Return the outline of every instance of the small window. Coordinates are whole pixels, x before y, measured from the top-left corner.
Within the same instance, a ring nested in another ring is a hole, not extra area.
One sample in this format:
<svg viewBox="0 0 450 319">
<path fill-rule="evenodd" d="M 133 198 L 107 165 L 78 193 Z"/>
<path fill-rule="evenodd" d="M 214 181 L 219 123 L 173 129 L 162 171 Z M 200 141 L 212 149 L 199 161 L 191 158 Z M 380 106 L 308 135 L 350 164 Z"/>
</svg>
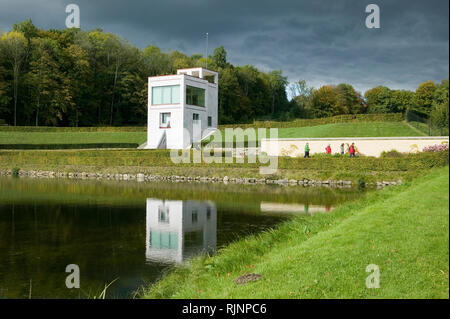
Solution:
<svg viewBox="0 0 450 319">
<path fill-rule="evenodd" d="M 208 116 L 208 127 L 211 127 L 212 125 L 212 117 L 210 116 Z"/>
<path fill-rule="evenodd" d="M 168 207 L 162 206 L 160 206 L 158 210 L 158 219 L 159 223 L 169 223 L 169 211 Z"/>
<path fill-rule="evenodd" d="M 207 207 L 207 220 L 210 220 L 211 218 L 211 208 L 209 207 Z"/>
<path fill-rule="evenodd" d="M 193 113 L 193 121 L 198 121 L 199 119 L 199 114 L 195 113 Z"/>
<path fill-rule="evenodd" d="M 192 223 L 197 223 L 198 221 L 198 214 L 197 210 L 193 210 L 192 213 Z"/>
<path fill-rule="evenodd" d="M 170 128 L 170 117 L 171 113 L 160 113 L 160 128 Z"/>
</svg>

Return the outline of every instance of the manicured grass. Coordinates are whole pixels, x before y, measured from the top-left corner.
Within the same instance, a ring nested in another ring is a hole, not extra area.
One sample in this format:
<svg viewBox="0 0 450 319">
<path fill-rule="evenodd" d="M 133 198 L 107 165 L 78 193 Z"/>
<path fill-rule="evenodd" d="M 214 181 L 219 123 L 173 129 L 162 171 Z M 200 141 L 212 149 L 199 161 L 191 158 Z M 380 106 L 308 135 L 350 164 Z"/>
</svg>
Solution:
<svg viewBox="0 0 450 319">
<path fill-rule="evenodd" d="M 0 131 L 0 144 L 64 144 L 109 143 L 133 143 L 142 144 L 147 140 L 146 131 L 136 132 L 125 131 L 130 129 L 125 126 L 124 131 L 111 131 L 88 132 L 84 131 L 76 132 L 71 132 L 59 131 L 49 132 L 45 130 L 36 132 L 10 131 Z M 348 137 L 409 136 L 426 135 L 402 122 L 353 122 L 349 123 L 343 123 L 329 124 L 306 127 L 279 128 L 279 138 L 321 137 Z M 222 128 L 223 137 L 224 132 Z"/>
<path fill-rule="evenodd" d="M 142 144 L 147 140 L 146 132 L 21 132 L 16 131 L 6 132 L 0 131 L 0 144 L 64 144 L 109 143 L 133 143 Z"/>
<path fill-rule="evenodd" d="M 419 130 L 409 125 L 405 122 L 351 122 L 347 123 L 337 123 L 312 126 L 298 127 L 278 128 L 278 138 L 324 138 L 347 137 L 390 137 L 413 136 L 425 136 L 426 134 Z M 227 147 L 231 146 L 232 138 L 234 136 L 227 136 L 224 128 L 221 127 L 222 141 L 230 143 Z M 244 138 L 246 147 L 248 142 L 256 140 L 252 137 L 245 135 Z M 211 141 L 213 137 L 211 136 L 203 141 L 203 145 Z M 265 136 L 257 136 L 258 141 Z M 265 133 L 269 138 L 269 130 Z"/>
<path fill-rule="evenodd" d="M 329 214 L 297 217 L 274 230 L 233 243 L 213 257 L 203 257 L 192 260 L 190 264 L 176 268 L 159 282 L 142 293 L 145 298 L 379 298 L 449 298 L 449 166 L 439 169 L 408 184 L 394 187 L 371 193 L 356 201 L 345 204 Z M 376 264 L 380 270 L 380 288 L 366 289 L 366 267 L 370 264 Z M 259 273 L 263 279 L 242 285 L 236 284 L 231 280 L 246 273 Z"/>
<path fill-rule="evenodd" d="M 416 131 L 404 122 L 369 122 L 365 123 L 345 123 L 329 124 L 316 126 L 297 128 L 284 128 L 279 130 L 279 138 L 293 138 L 310 137 L 314 138 L 325 137 L 384 137 L 407 136 L 422 136 L 426 134 Z"/>
</svg>

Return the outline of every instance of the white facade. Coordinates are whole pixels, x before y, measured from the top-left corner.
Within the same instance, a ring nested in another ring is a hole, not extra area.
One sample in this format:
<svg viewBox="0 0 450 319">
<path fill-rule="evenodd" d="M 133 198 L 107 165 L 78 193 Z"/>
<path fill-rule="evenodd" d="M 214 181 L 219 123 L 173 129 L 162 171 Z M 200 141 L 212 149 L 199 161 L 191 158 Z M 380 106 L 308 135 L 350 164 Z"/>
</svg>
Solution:
<svg viewBox="0 0 450 319">
<path fill-rule="evenodd" d="M 146 259 L 149 261 L 155 261 L 167 263 L 180 263 L 185 259 L 203 252 L 214 253 L 216 249 L 217 241 L 217 208 L 213 202 L 206 202 L 189 200 L 185 201 L 179 200 L 164 200 L 147 198 L 146 223 Z"/>
<path fill-rule="evenodd" d="M 179 69 L 176 75 L 149 77 L 148 82 L 148 131 L 146 149 L 166 148 L 171 149 L 182 149 L 190 147 L 193 143 L 197 142 L 217 129 L 218 121 L 218 73 L 202 68 L 192 68 L 190 69 Z M 194 123 L 199 125 L 200 129 L 194 130 Z"/>
</svg>

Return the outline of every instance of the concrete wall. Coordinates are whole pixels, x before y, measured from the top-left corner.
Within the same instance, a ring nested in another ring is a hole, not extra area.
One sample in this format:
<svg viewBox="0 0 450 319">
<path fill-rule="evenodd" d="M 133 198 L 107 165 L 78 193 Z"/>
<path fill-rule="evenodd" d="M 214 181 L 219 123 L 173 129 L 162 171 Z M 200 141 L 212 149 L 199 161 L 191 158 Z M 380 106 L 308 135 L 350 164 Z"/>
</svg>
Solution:
<svg viewBox="0 0 450 319">
<path fill-rule="evenodd" d="M 293 138 L 261 139 L 261 151 L 273 156 L 292 156 L 290 157 L 304 156 L 304 148 L 306 143 L 309 143 L 310 149 L 310 155 L 317 153 L 325 153 L 325 149 L 329 143 L 333 154 L 340 152 L 340 145 L 345 142 L 347 150 L 349 144 L 354 143 L 361 155 L 379 157 L 383 151 L 395 150 L 399 152 L 406 153 L 422 151 L 424 147 L 449 142 L 449 136 L 445 137 L 366 137 L 344 138 Z"/>
</svg>

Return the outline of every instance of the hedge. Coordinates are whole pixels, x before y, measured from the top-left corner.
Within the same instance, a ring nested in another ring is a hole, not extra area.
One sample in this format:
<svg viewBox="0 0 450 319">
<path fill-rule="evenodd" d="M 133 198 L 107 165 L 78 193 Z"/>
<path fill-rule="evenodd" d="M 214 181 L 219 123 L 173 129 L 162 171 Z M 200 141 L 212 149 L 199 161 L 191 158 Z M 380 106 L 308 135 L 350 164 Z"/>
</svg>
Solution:
<svg viewBox="0 0 450 319">
<path fill-rule="evenodd" d="M 0 151 L 0 162 L 18 166 L 30 164 L 49 165 L 83 165 L 112 167 L 117 166 L 166 167 L 178 166 L 193 167 L 225 167 L 257 168 L 269 164 L 253 163 L 203 163 L 177 164 L 173 163 L 170 157 L 170 151 L 164 150 L 104 150 L 98 151 L 83 150 L 79 151 Z M 279 157 L 278 168 L 282 169 L 347 172 L 353 172 L 357 176 L 360 172 L 381 171 L 401 171 L 420 170 L 449 165 L 449 151 L 412 154 L 394 158 L 383 158 L 367 157 L 353 158 L 345 157 L 339 158 L 335 157 L 325 158 L 301 158 Z"/>
<path fill-rule="evenodd" d="M 42 149 L 46 150 L 50 149 L 54 150 L 63 149 L 86 149 L 109 148 L 136 148 L 140 145 L 136 143 L 76 143 L 74 144 L 0 144 L 0 149 L 13 150 L 35 150 Z"/>
<path fill-rule="evenodd" d="M 0 126 L 0 131 L 11 132 L 146 132 L 148 127 L 144 126 L 134 127 L 130 126 L 114 127 L 108 126 L 100 127 L 60 127 L 38 126 Z"/>
<path fill-rule="evenodd" d="M 246 128 L 250 127 L 273 128 L 283 128 L 300 127 L 313 126 L 337 123 L 362 122 L 400 122 L 404 120 L 404 117 L 402 113 L 388 113 L 386 114 L 355 114 L 339 115 L 331 117 L 310 119 L 297 119 L 290 121 L 282 122 L 284 121 L 256 121 L 252 124 L 235 124 L 219 125 L 220 130 L 228 127 L 232 128 L 237 127 Z"/>
</svg>

